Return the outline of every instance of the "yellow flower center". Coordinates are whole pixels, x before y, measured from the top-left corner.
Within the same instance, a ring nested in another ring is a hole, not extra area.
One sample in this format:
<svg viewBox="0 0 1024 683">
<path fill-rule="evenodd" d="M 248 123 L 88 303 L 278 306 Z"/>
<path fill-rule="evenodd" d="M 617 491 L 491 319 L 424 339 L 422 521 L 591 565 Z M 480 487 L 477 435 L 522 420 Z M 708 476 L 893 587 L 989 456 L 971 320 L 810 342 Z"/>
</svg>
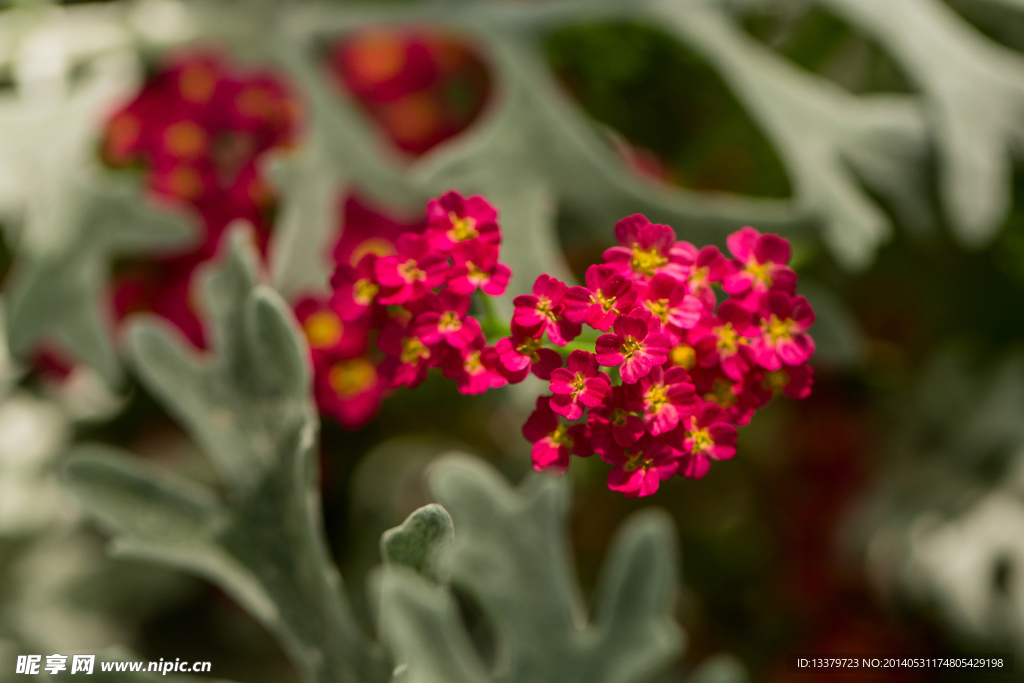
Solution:
<svg viewBox="0 0 1024 683">
<path fill-rule="evenodd" d="M 466 357 L 464 364 L 464 368 L 466 372 L 472 375 L 479 374 L 485 369 L 481 359 L 481 351 L 471 351 Z"/>
<path fill-rule="evenodd" d="M 703 452 L 713 447 L 714 441 L 707 428 L 697 429 L 685 432 L 688 439 L 692 439 L 692 450 L 695 452 Z"/>
<path fill-rule="evenodd" d="M 609 416 L 609 422 L 616 426 L 623 426 L 627 423 L 628 414 L 624 409 L 614 409 Z"/>
<path fill-rule="evenodd" d="M 400 357 L 401 363 L 417 363 L 421 360 L 426 359 L 430 357 L 430 352 L 420 339 L 413 337 L 407 337 L 402 339 L 402 351 Z"/>
<path fill-rule="evenodd" d="M 753 260 L 746 265 L 745 269 L 755 280 L 763 283 L 769 289 L 772 284 L 772 279 L 769 273 L 772 262 L 760 263 Z"/>
<path fill-rule="evenodd" d="M 320 349 L 333 347 L 341 340 L 344 330 L 343 324 L 335 314 L 329 311 L 317 311 L 305 319 L 304 329 L 311 348 Z"/>
<path fill-rule="evenodd" d="M 738 344 L 745 341 L 736 331 L 730 322 L 724 325 L 713 328 L 713 332 L 717 338 L 716 347 L 719 353 L 728 354 L 733 354 L 737 352 Z"/>
<path fill-rule="evenodd" d="M 465 264 L 468 272 L 467 277 L 470 281 L 478 285 L 487 281 L 489 276 L 486 272 L 479 268 L 471 261 L 466 261 Z"/>
<path fill-rule="evenodd" d="M 438 329 L 442 332 L 454 332 L 460 330 L 463 325 L 460 316 L 454 311 L 446 311 L 440 316 L 438 323 Z"/>
<path fill-rule="evenodd" d="M 599 304 L 606 313 L 612 310 L 617 300 L 617 297 L 606 298 L 600 290 L 592 294 L 591 301 L 593 303 Z"/>
<path fill-rule="evenodd" d="M 366 278 L 355 281 L 353 288 L 353 298 L 359 305 L 366 306 L 372 302 L 379 290 L 379 285 Z"/>
<path fill-rule="evenodd" d="M 791 332 L 794 322 L 793 320 L 788 318 L 781 321 L 775 314 L 771 314 L 767 321 L 762 322 L 762 328 L 768 335 L 773 344 L 783 340 L 789 340 L 791 337 Z"/>
<path fill-rule="evenodd" d="M 205 103 L 212 97 L 216 84 L 217 77 L 215 72 L 205 65 L 195 64 L 184 69 L 179 76 L 179 89 L 183 98 L 194 103 Z"/>
<path fill-rule="evenodd" d="M 626 358 L 630 357 L 635 353 L 643 349 L 643 345 L 642 342 L 637 340 L 631 336 L 627 336 L 621 347 L 621 351 Z"/>
<path fill-rule="evenodd" d="M 577 373 L 571 385 L 574 389 L 574 393 L 582 392 L 585 388 L 587 378 L 583 375 L 581 373 Z"/>
<path fill-rule="evenodd" d="M 538 358 L 537 352 L 542 345 L 541 339 L 537 338 L 528 338 L 520 345 L 516 349 L 517 352 L 523 355 L 530 355 L 532 360 L 536 361 Z"/>
<path fill-rule="evenodd" d="M 782 370 L 767 372 L 762 382 L 762 386 L 776 394 L 781 392 L 788 384 L 790 380 L 789 374 Z"/>
<path fill-rule="evenodd" d="M 550 433 L 549 437 L 554 444 L 558 446 L 565 446 L 571 449 L 574 445 L 574 441 L 568 433 L 568 427 L 563 424 L 559 424 L 557 428 L 552 432 Z"/>
<path fill-rule="evenodd" d="M 660 384 L 655 384 L 648 388 L 644 397 L 649 410 L 655 413 L 659 412 L 669 401 L 666 385 Z"/>
<path fill-rule="evenodd" d="M 656 269 L 666 264 L 669 260 L 656 249 L 644 251 L 638 247 L 634 246 L 632 250 L 633 254 L 631 264 L 633 271 L 649 277 L 654 275 Z"/>
<path fill-rule="evenodd" d="M 250 86 L 243 89 L 238 95 L 236 99 L 236 104 L 240 112 L 247 116 L 255 118 L 268 118 L 273 112 L 275 100 L 273 94 L 264 88 L 256 86 Z"/>
<path fill-rule="evenodd" d="M 191 121 L 181 121 L 170 126 L 165 133 L 165 141 L 168 151 L 173 155 L 180 158 L 194 158 L 203 154 L 207 148 L 207 134 L 201 127 Z"/>
<path fill-rule="evenodd" d="M 536 311 L 550 320 L 554 322 L 556 320 L 556 316 L 553 311 L 551 301 L 545 297 L 539 297 L 536 307 Z"/>
<path fill-rule="evenodd" d="M 644 304 L 645 308 L 658 317 L 663 324 L 668 322 L 669 304 L 669 299 L 660 299 L 658 300 L 647 300 Z"/>
<path fill-rule="evenodd" d="M 733 384 L 723 379 L 719 378 L 714 380 L 711 392 L 705 394 L 704 398 L 714 403 L 723 408 L 731 407 L 737 403 L 738 398 L 733 391 Z"/>
<path fill-rule="evenodd" d="M 386 239 L 379 237 L 371 237 L 358 244 L 352 252 L 350 259 L 350 265 L 357 266 L 364 256 L 371 253 L 381 257 L 391 255 L 395 253 L 395 248 L 393 243 Z"/>
<path fill-rule="evenodd" d="M 476 229 L 476 219 L 469 217 L 459 218 L 455 213 L 450 211 L 448 215 L 452 227 L 447 231 L 447 235 L 450 240 L 454 242 L 462 242 L 479 236 L 479 232 Z"/>
<path fill-rule="evenodd" d="M 328 376 L 328 381 L 331 387 L 341 399 L 347 399 L 360 394 L 371 388 L 376 381 L 377 375 L 375 366 L 367 358 L 357 358 L 340 362 L 332 366 Z"/>
<path fill-rule="evenodd" d="M 709 268 L 707 266 L 699 268 L 695 268 L 690 275 L 690 281 L 691 285 L 700 286 L 707 284 L 707 282 L 709 275 Z"/>
<path fill-rule="evenodd" d="M 644 458 L 643 451 L 634 455 L 631 455 L 622 468 L 626 471 L 631 472 L 641 468 L 646 469 L 653 465 L 653 460 L 650 458 Z"/>
<path fill-rule="evenodd" d="M 398 266 L 398 272 L 407 282 L 422 281 L 426 279 L 426 276 L 425 272 L 417 267 L 417 262 L 413 259 L 409 259 L 409 260 Z"/>
<path fill-rule="evenodd" d="M 696 353 L 694 347 L 683 344 L 678 346 L 673 347 L 669 355 L 669 359 L 673 365 L 681 367 L 688 370 L 692 368 L 696 363 Z"/>
</svg>

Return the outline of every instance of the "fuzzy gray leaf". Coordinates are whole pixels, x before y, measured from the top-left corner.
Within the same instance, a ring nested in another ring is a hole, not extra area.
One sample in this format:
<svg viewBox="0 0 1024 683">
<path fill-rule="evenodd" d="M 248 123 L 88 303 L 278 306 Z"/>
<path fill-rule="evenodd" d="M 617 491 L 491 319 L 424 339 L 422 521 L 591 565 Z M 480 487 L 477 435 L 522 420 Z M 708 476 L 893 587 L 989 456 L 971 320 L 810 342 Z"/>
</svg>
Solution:
<svg viewBox="0 0 1024 683">
<path fill-rule="evenodd" d="M 404 565 L 427 577 L 437 581 L 442 578 L 438 564 L 439 555 L 445 552 L 452 543 L 453 529 L 451 518 L 441 505 L 431 504 L 418 509 L 409 516 L 403 524 L 384 533 L 380 541 L 381 555 L 385 562 L 392 565 Z"/>
</svg>

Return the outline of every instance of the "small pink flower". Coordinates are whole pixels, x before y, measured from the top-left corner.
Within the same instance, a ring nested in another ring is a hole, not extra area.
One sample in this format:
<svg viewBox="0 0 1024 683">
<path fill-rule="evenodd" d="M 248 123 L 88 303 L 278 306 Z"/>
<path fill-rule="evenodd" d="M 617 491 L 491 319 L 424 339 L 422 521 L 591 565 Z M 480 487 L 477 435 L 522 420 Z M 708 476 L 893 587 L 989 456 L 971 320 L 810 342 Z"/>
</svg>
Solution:
<svg viewBox="0 0 1024 683">
<path fill-rule="evenodd" d="M 475 241 L 459 244 L 452 250 L 453 265 L 448 274 L 448 288 L 459 294 L 468 295 L 479 289 L 490 296 L 500 296 L 504 294 L 511 276 L 511 270 L 508 266 L 497 261 L 499 252 L 495 246 Z"/>
<path fill-rule="evenodd" d="M 620 447 L 631 446 L 645 433 L 645 427 L 643 421 L 633 413 L 643 408 L 640 403 L 629 399 L 624 386 L 620 385 L 611 387 L 602 405 L 589 409 L 588 421 L 591 431 L 594 449 L 602 453 L 608 452 L 613 443 Z"/>
<path fill-rule="evenodd" d="M 642 294 L 638 303 L 658 318 L 664 326 L 671 326 L 680 330 L 691 329 L 697 325 L 704 311 L 704 307 L 700 300 L 686 293 L 686 286 L 683 282 L 661 272 L 653 278 L 642 290 Z"/>
<path fill-rule="evenodd" d="M 415 319 L 414 325 L 417 335 L 426 343 L 432 345 L 444 341 L 454 348 L 461 348 L 482 337 L 481 325 L 475 318 L 467 316 L 470 305 L 470 298 L 456 294 L 448 290 L 443 290 L 439 295 L 429 292 L 421 299 L 423 308 L 429 309 L 419 313 Z"/>
<path fill-rule="evenodd" d="M 634 280 L 648 280 L 658 273 L 664 272 L 680 279 L 685 279 L 692 261 L 685 251 L 675 249 L 676 237 L 674 230 L 670 226 L 650 223 L 648 219 L 639 213 L 620 220 L 615 227 L 615 233 L 619 246 L 606 250 L 603 255 L 605 262 L 617 272 Z"/>
<path fill-rule="evenodd" d="M 806 364 L 797 366 L 785 366 L 777 370 L 764 372 L 760 377 L 759 387 L 766 393 L 765 404 L 773 395 L 781 393 L 792 399 L 803 399 L 810 395 L 813 384 L 814 372 L 811 366 Z"/>
<path fill-rule="evenodd" d="M 388 292 L 380 298 L 381 304 L 402 304 L 422 296 L 431 289 L 444 283 L 446 278 L 447 264 L 443 256 L 429 248 L 427 241 L 423 236 L 407 233 L 399 237 L 396 243 L 397 255 L 378 258 L 375 264 L 375 273 L 381 286 L 388 288 Z"/>
<path fill-rule="evenodd" d="M 532 332 L 536 330 L 535 337 L 546 333 L 553 344 L 563 346 L 580 334 L 581 324 L 569 321 L 564 315 L 564 299 L 567 289 L 564 283 L 546 274 L 541 274 L 533 284 L 533 295 L 519 295 L 513 301 L 515 307 L 512 322 Z"/>
<path fill-rule="evenodd" d="M 406 222 L 394 219 L 378 211 L 357 195 L 349 195 L 344 201 L 342 209 L 343 219 L 341 236 L 334 248 L 333 257 L 337 265 L 357 266 L 366 254 L 374 254 L 379 257 L 396 254 L 396 240 L 405 232 L 422 233 L 426 226 L 421 214 L 420 220 Z"/>
<path fill-rule="evenodd" d="M 790 294 L 795 293 L 796 273 L 787 266 L 791 253 L 789 242 L 775 234 L 762 234 L 748 225 L 727 238 L 727 244 L 735 259 L 734 272 L 726 277 L 723 284 L 724 290 L 730 294 L 739 296 L 751 293 L 758 295 L 773 289 L 779 289 Z"/>
<path fill-rule="evenodd" d="M 319 411 L 336 419 L 346 429 L 353 430 L 363 426 L 375 417 L 388 385 L 371 359 L 365 356 L 358 356 L 354 358 L 340 358 L 326 359 L 315 366 L 314 393 Z"/>
<path fill-rule="evenodd" d="M 609 489 L 622 492 L 626 497 L 642 497 L 651 495 L 658 490 L 660 482 L 668 479 L 675 475 L 679 467 L 677 452 L 660 437 L 656 437 L 646 434 L 636 442 L 625 448 L 612 448 L 609 453 L 601 454 L 604 460 L 614 465 L 607 480 Z"/>
<path fill-rule="evenodd" d="M 691 379 L 695 385 L 697 395 L 706 402 L 714 403 L 726 411 L 729 421 L 740 426 L 747 424 L 757 409 L 766 404 L 771 397 L 770 393 L 762 389 L 756 382 L 762 376 L 757 372 L 748 373 L 738 380 L 734 380 L 726 375 L 720 366 L 710 367 L 695 366 L 690 372 Z"/>
<path fill-rule="evenodd" d="M 503 387 L 508 381 L 499 371 L 498 355 L 494 348 L 485 346 L 482 337 L 464 347 L 450 350 L 445 356 L 441 366 L 444 376 L 455 380 L 460 393 L 470 395 L 483 393 L 490 389 Z"/>
<path fill-rule="evenodd" d="M 590 454 L 586 448 L 585 425 L 571 426 L 561 423 L 558 416 L 549 406 L 549 397 L 541 396 L 536 400 L 536 407 L 521 430 L 526 439 L 534 444 L 531 453 L 534 470 L 562 475 L 567 470 L 572 453 L 585 457 Z"/>
<path fill-rule="evenodd" d="M 501 234 L 497 224 L 497 210 L 482 196 L 476 195 L 466 198 L 456 191 L 452 190 L 435 199 L 431 199 L 427 205 L 427 234 L 431 247 L 444 253 L 451 251 L 456 245 L 474 241 L 494 245 L 501 244 Z"/>
<path fill-rule="evenodd" d="M 613 268 L 605 265 L 592 265 L 587 269 L 585 277 L 586 287 L 577 286 L 568 289 L 565 295 L 565 315 L 573 323 L 585 323 L 594 328 L 603 331 L 609 330 L 618 316 L 629 312 L 637 295 L 629 280 L 621 275 L 617 274 Z"/>
<path fill-rule="evenodd" d="M 719 406 L 709 402 L 701 402 L 694 415 L 687 418 L 681 428 L 685 455 L 680 460 L 680 470 L 685 477 L 702 478 L 710 468 L 710 459 L 723 460 L 732 458 L 736 452 L 737 432 L 736 427 L 729 423 L 727 414 Z"/>
<path fill-rule="evenodd" d="M 328 354 L 342 358 L 350 358 L 363 354 L 366 349 L 368 341 L 367 326 L 358 322 L 344 323 L 334 309 L 325 301 L 315 297 L 306 296 L 300 299 L 294 306 L 295 315 L 304 332 L 315 363 L 319 355 Z"/>
<path fill-rule="evenodd" d="M 441 359 L 438 347 L 426 344 L 413 330 L 393 319 L 383 327 L 377 341 L 378 346 L 388 357 L 381 365 L 381 373 L 389 378 L 392 386 L 404 386 L 414 389 L 425 379 L 429 368 L 438 365 Z"/>
<path fill-rule="evenodd" d="M 702 365 L 707 366 L 717 361 L 726 375 L 735 380 L 740 380 L 750 367 L 748 359 L 751 353 L 749 347 L 749 337 L 758 334 L 758 328 L 753 324 L 751 313 L 731 298 L 720 305 L 716 316 L 706 318 L 695 332 L 695 343 Z"/>
<path fill-rule="evenodd" d="M 542 346 L 542 339 L 530 336 L 520 326 L 513 324 L 511 337 L 504 338 L 498 341 L 496 348 L 500 362 L 506 371 L 505 375 L 512 384 L 523 380 L 530 371 L 541 379 L 549 381 L 552 370 L 562 366 L 562 357 L 558 352 Z"/>
<path fill-rule="evenodd" d="M 687 281 L 688 293 L 700 300 L 706 309 L 712 310 L 717 302 L 715 292 L 711 285 L 723 281 L 731 272 L 730 263 L 715 246 L 706 246 L 697 253 L 694 265 Z"/>
<path fill-rule="evenodd" d="M 655 436 L 671 431 L 679 424 L 680 420 L 692 414 L 695 408 L 695 389 L 686 371 L 678 367 L 671 368 L 666 372 L 660 367 L 654 367 L 649 374 L 634 385 L 626 385 L 626 390 L 633 402 L 641 404 L 642 417 L 649 433 Z"/>
<path fill-rule="evenodd" d="M 803 296 L 793 297 L 781 291 L 770 291 L 766 297 L 760 325 L 760 335 L 753 337 L 750 345 L 756 362 L 767 370 L 779 370 L 783 365 L 798 366 L 804 364 L 815 351 L 814 340 L 805 332 L 815 321 L 815 313 Z"/>
<path fill-rule="evenodd" d="M 582 416 L 584 407 L 593 407 L 601 405 L 612 383 L 606 374 L 599 371 L 597 361 L 594 355 L 581 350 L 576 350 L 569 354 L 566 368 L 557 368 L 551 372 L 550 389 L 554 395 L 550 401 L 552 410 L 572 421 Z"/>
<path fill-rule="evenodd" d="M 596 342 L 597 359 L 600 364 L 607 367 L 620 366 L 620 374 L 624 382 L 632 384 L 648 374 L 653 367 L 661 365 L 666 362 L 670 345 L 667 337 L 660 332 L 648 333 L 648 323 L 637 316 L 621 316 L 615 321 L 612 334 L 601 335 Z"/>
<path fill-rule="evenodd" d="M 372 318 L 379 317 L 373 315 L 374 309 L 379 309 L 378 297 L 381 289 L 375 274 L 375 267 L 378 256 L 371 253 L 365 255 L 355 268 L 342 264 L 338 266 L 331 279 L 331 285 L 334 291 L 331 303 L 343 321 L 349 322 L 361 319 L 365 316 Z"/>
</svg>

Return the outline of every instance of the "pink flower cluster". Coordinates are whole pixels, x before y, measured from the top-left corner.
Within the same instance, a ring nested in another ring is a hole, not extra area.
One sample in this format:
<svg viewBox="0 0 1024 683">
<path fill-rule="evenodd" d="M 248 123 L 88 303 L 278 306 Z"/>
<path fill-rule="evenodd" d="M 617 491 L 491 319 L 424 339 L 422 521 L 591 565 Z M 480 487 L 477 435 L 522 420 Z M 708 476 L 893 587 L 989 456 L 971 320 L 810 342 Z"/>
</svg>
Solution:
<svg viewBox="0 0 1024 683">
<path fill-rule="evenodd" d="M 619 245 L 606 250 L 603 263 L 587 269 L 584 286 L 571 287 L 545 274 L 535 281 L 532 294 L 516 297 L 510 335 L 495 347 L 505 375 L 514 383 L 531 371 L 549 382 L 550 395 L 540 397 L 522 432 L 531 443 L 535 470 L 564 473 L 573 454 L 583 457 L 596 453 L 612 465 L 608 486 L 631 497 L 654 494 L 660 482 L 674 476 L 703 477 L 713 460 L 731 459 L 736 451 L 737 427 L 746 424 L 756 410 L 780 392 L 797 399 L 809 395 L 814 373 L 807 362 L 815 348 L 808 331 L 815 314 L 804 298 L 795 294 L 796 273 L 787 265 L 791 252 L 787 240 L 746 227 L 727 238 L 732 260 L 712 246 L 701 248 L 677 239 L 673 229 L 635 214 L 620 221 L 614 230 Z M 581 332 L 583 324 L 601 332 L 592 351 L 580 349 L 569 352 L 566 364 L 542 344 L 544 338 L 557 347 L 567 347 Z M 715 286 L 720 286 L 728 298 L 718 304 Z"/>
<path fill-rule="evenodd" d="M 512 271 L 498 260 L 501 241 L 496 209 L 480 196 L 464 197 L 454 190 L 428 202 L 424 233 L 404 232 L 396 237 L 393 247 L 379 253 L 371 250 L 339 264 L 331 282 L 335 290 L 330 305 L 342 322 L 371 332 L 379 330 L 377 346 L 386 356 L 378 368 L 384 387 L 416 387 L 425 379 L 428 369 L 436 367 L 447 377 L 455 380 L 461 393 L 476 394 L 508 383 L 494 346 L 488 346 L 479 321 L 469 314 L 472 294 L 477 291 L 496 296 L 504 293 Z"/>
</svg>

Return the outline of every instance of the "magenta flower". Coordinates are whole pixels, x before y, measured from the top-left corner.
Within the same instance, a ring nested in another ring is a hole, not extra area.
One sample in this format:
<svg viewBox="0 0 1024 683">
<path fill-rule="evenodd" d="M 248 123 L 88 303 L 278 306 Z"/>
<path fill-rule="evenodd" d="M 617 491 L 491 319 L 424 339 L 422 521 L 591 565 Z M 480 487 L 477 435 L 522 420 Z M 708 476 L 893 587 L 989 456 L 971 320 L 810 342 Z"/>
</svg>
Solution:
<svg viewBox="0 0 1024 683">
<path fill-rule="evenodd" d="M 484 393 L 489 389 L 504 386 L 508 381 L 498 370 L 499 363 L 497 353 L 494 348 L 485 346 L 483 338 L 481 337 L 466 346 L 451 350 L 445 354 L 441 367 L 445 377 L 455 380 L 460 393 L 470 395 Z"/>
<path fill-rule="evenodd" d="M 481 325 L 475 318 L 467 316 L 470 305 L 470 298 L 456 294 L 448 290 L 443 290 L 439 295 L 429 292 L 421 299 L 423 308 L 427 309 L 416 316 L 414 324 L 417 335 L 426 343 L 432 345 L 444 341 L 454 348 L 461 348 L 482 337 Z"/>
<path fill-rule="evenodd" d="M 520 326 L 512 324 L 512 336 L 499 340 L 496 347 L 500 362 L 506 371 L 505 375 L 512 384 L 521 381 L 531 372 L 541 379 L 549 381 L 552 370 L 562 366 L 562 356 L 557 352 L 542 346 L 542 340 L 538 337 L 532 337 Z"/>
<path fill-rule="evenodd" d="M 335 419 L 346 429 L 354 430 L 366 425 L 376 414 L 389 383 L 381 376 L 372 360 L 365 356 L 359 356 L 354 358 L 332 360 L 316 366 L 314 378 L 314 393 L 319 410 Z"/>
<path fill-rule="evenodd" d="M 546 274 L 541 274 L 533 284 L 533 295 L 519 295 L 513 301 L 515 307 L 512 322 L 539 336 L 547 334 L 552 343 L 563 346 L 580 334 L 581 324 L 569 321 L 564 315 L 564 298 L 568 287 L 564 283 Z"/>
<path fill-rule="evenodd" d="M 679 466 L 676 451 L 664 441 L 663 437 L 656 437 L 646 434 L 636 442 L 625 448 L 614 448 L 601 456 L 604 460 L 614 465 L 608 476 L 609 489 L 621 492 L 628 497 L 642 497 L 651 495 L 657 491 L 661 481 L 667 480 L 676 474 Z"/>
<path fill-rule="evenodd" d="M 596 342 L 597 361 L 602 365 L 608 367 L 621 366 L 619 371 L 624 382 L 632 384 L 648 374 L 653 367 L 666 363 L 670 346 L 668 338 L 660 332 L 649 333 L 648 323 L 637 316 L 619 316 L 613 326 L 614 333 L 601 335 Z"/>
<path fill-rule="evenodd" d="M 585 277 L 586 287 L 577 286 L 568 289 L 565 295 L 565 315 L 572 323 L 585 323 L 594 328 L 603 331 L 609 330 L 618 316 L 628 313 L 632 307 L 637 295 L 629 279 L 620 275 L 608 265 L 592 265 L 587 269 Z"/>
<path fill-rule="evenodd" d="M 814 376 L 814 372 L 811 366 L 806 364 L 797 366 L 785 366 L 777 370 L 764 372 L 759 385 L 766 395 L 763 399 L 765 403 L 775 395 L 781 393 L 792 399 L 803 399 L 810 395 Z"/>
<path fill-rule="evenodd" d="M 641 214 L 635 214 L 620 220 L 615 227 L 615 233 L 619 246 L 605 250 L 603 257 L 605 262 L 617 272 L 634 280 L 648 280 L 658 273 L 664 272 L 680 279 L 685 279 L 692 261 L 688 261 L 689 255 L 683 250 L 675 250 L 676 236 L 674 231 L 670 226 L 652 223 Z"/>
<path fill-rule="evenodd" d="M 694 265 L 687 281 L 688 293 L 700 300 L 706 309 L 712 310 L 717 302 L 715 292 L 711 285 L 723 281 L 732 271 L 730 263 L 715 246 L 706 246 L 697 253 Z"/>
<path fill-rule="evenodd" d="M 343 207 L 343 224 L 341 236 L 333 250 L 333 257 L 336 264 L 341 265 L 356 266 L 368 254 L 379 256 L 395 255 L 396 251 L 395 242 L 401 234 L 408 232 L 422 233 L 426 225 L 421 215 L 418 220 L 411 222 L 400 221 L 378 211 L 357 195 L 349 195 L 345 200 Z"/>
<path fill-rule="evenodd" d="M 681 428 L 685 454 L 680 460 L 680 470 L 685 477 L 702 478 L 710 468 L 710 459 L 723 460 L 732 458 L 736 452 L 737 432 L 736 427 L 728 422 L 728 414 L 718 406 L 710 402 L 702 402 L 697 408 L 695 414 L 687 418 Z"/>
<path fill-rule="evenodd" d="M 750 293 L 761 294 L 772 289 L 779 289 L 790 294 L 794 294 L 797 276 L 793 270 L 786 265 L 790 259 L 791 251 L 788 241 L 774 234 L 762 234 L 754 228 L 747 226 L 727 237 L 727 244 L 735 259 L 734 272 L 725 277 L 723 288 L 730 294 L 738 296 Z"/>
<path fill-rule="evenodd" d="M 804 364 L 815 351 L 814 340 L 805 332 L 815 321 L 814 311 L 803 296 L 793 297 L 781 291 L 771 291 L 766 298 L 760 326 L 760 335 L 753 337 L 750 345 L 756 362 L 767 370 L 779 370 L 783 365 L 798 366 Z"/>
<path fill-rule="evenodd" d="M 588 414 L 588 423 L 590 427 L 594 449 L 602 453 L 607 453 L 613 444 L 621 447 L 631 446 L 645 433 L 645 427 L 642 420 L 634 414 L 642 408 L 642 403 L 630 401 L 623 385 L 611 387 L 602 405 L 591 408 Z"/>
<path fill-rule="evenodd" d="M 431 199 L 427 205 L 427 226 L 426 235 L 432 248 L 447 254 L 457 245 L 473 241 L 497 246 L 501 241 L 501 235 L 497 222 L 497 210 L 482 196 L 476 195 L 466 198 L 456 191 L 452 190 L 435 199 Z"/>
<path fill-rule="evenodd" d="M 642 293 L 639 304 L 659 319 L 664 326 L 671 326 L 680 330 L 691 329 L 697 325 L 704 311 L 704 307 L 700 300 L 688 294 L 686 286 L 683 282 L 663 273 L 654 276 L 648 285 L 642 288 Z"/>
<path fill-rule="evenodd" d="M 377 341 L 378 347 L 388 356 L 381 365 L 381 373 L 390 380 L 392 386 L 405 386 L 413 389 L 420 384 L 426 377 L 428 369 L 437 365 L 440 361 L 440 353 L 437 347 L 431 347 L 416 335 L 415 331 L 393 319 L 383 327 Z"/>
<path fill-rule="evenodd" d="M 598 370 L 597 360 L 593 354 L 580 350 L 576 350 L 569 354 L 565 368 L 557 368 L 550 373 L 550 389 L 554 395 L 550 402 L 552 410 L 572 421 L 582 416 L 584 407 L 596 407 L 602 403 L 611 385 L 610 377 Z"/>
<path fill-rule="evenodd" d="M 702 321 L 700 330 L 695 331 L 695 346 L 701 362 L 705 367 L 717 361 L 724 373 L 733 380 L 740 380 L 750 367 L 748 357 L 751 353 L 748 345 L 750 337 L 759 333 L 758 328 L 753 324 L 751 313 L 733 299 L 724 302 L 719 306 L 717 315 Z"/>
<path fill-rule="evenodd" d="M 676 366 L 665 372 L 660 366 L 653 368 L 647 376 L 640 379 L 638 383 L 626 386 L 626 390 L 632 402 L 641 406 L 642 418 L 649 433 L 655 436 L 671 431 L 679 424 L 680 420 L 692 414 L 695 408 L 695 388 L 685 370 Z"/>
<path fill-rule="evenodd" d="M 531 452 L 533 467 L 537 471 L 562 475 L 567 470 L 572 453 L 585 457 L 590 454 L 586 449 L 585 425 L 570 426 L 560 422 L 558 415 L 550 408 L 548 396 L 540 396 L 536 402 L 536 407 L 521 430 L 525 438 L 534 444 Z"/>
<path fill-rule="evenodd" d="M 454 264 L 448 274 L 448 288 L 459 294 L 468 295 L 479 289 L 490 296 L 501 296 L 506 290 L 512 272 L 508 266 L 497 261 L 499 252 L 495 246 L 475 241 L 456 245 L 452 252 Z"/>
<path fill-rule="evenodd" d="M 380 289 L 375 273 L 375 266 L 377 258 L 376 254 L 366 254 L 355 268 L 340 264 L 331 279 L 331 285 L 334 290 L 332 295 L 331 304 L 338 313 L 340 318 L 346 322 L 358 320 L 369 314 L 372 318 L 372 309 L 377 302 Z"/>
<path fill-rule="evenodd" d="M 447 263 L 441 254 L 429 248 L 426 238 L 420 235 L 405 233 L 400 236 L 396 243 L 396 255 L 377 258 L 375 265 L 375 274 L 381 286 L 387 288 L 387 293 L 380 297 L 381 304 L 402 304 L 422 296 L 433 288 L 443 284 L 446 279 Z"/>
</svg>

